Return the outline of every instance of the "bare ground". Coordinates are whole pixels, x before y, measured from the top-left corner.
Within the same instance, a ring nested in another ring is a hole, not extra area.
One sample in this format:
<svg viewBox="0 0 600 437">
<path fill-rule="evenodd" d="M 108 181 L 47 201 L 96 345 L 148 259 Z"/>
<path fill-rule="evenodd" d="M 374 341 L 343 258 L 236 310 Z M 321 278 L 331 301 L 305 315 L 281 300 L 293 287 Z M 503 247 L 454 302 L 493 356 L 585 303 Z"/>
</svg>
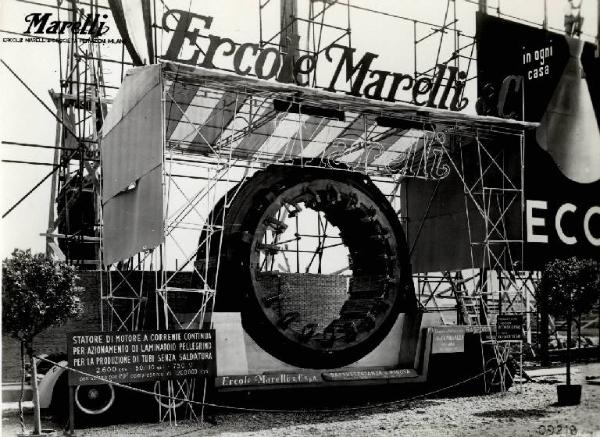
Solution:
<svg viewBox="0 0 600 437">
<path fill-rule="evenodd" d="M 564 382 L 564 376 L 535 377 L 535 381 L 512 387 L 509 392 L 485 396 L 457 397 L 438 397 L 338 413 L 310 412 L 283 413 L 221 412 L 214 416 L 215 423 L 198 424 L 190 422 L 180 422 L 175 426 L 164 423 L 143 423 L 93 426 L 76 431 L 78 436 L 102 437 L 115 435 L 142 436 L 305 436 L 365 436 L 394 435 L 428 437 L 439 436 L 496 436 L 591 435 L 600 436 L 600 385 L 587 384 L 586 376 L 600 376 L 600 364 L 584 364 L 573 367 L 576 371 L 572 382 L 583 384 L 582 402 L 579 406 L 562 407 L 556 406 L 556 384 Z M 4 411 L 2 420 L 3 430 L 2 435 L 15 435 L 20 431 L 17 413 L 13 411 Z M 45 426 L 59 428 L 50 418 L 45 418 Z M 25 418 L 31 423 L 31 412 Z"/>
</svg>

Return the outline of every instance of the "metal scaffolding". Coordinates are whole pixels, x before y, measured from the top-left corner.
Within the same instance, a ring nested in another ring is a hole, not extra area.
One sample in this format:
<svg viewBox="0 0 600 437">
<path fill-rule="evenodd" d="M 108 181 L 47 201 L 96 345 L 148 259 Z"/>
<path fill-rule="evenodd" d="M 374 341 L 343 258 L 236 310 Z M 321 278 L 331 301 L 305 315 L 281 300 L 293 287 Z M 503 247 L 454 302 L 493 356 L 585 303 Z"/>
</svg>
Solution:
<svg viewBox="0 0 600 437">
<path fill-rule="evenodd" d="M 469 291 L 455 292 L 457 303 L 463 314 L 463 320 L 466 324 L 483 326 L 487 334 L 485 342 L 492 344 L 496 357 L 496 363 L 505 363 L 512 345 L 496 340 L 493 328 L 496 314 L 508 312 L 527 315 L 529 321 L 530 309 L 526 306 L 518 306 L 513 303 L 517 300 L 529 303 L 529 292 L 523 285 L 521 277 L 530 272 L 522 272 L 525 239 L 523 226 L 511 230 L 509 223 L 511 216 L 524 210 L 524 135 L 516 135 L 513 141 L 503 145 L 486 144 L 477 132 L 471 149 L 460 148 L 460 155 L 453 158 L 448 154 L 452 169 L 458 174 L 463 186 L 465 202 L 465 210 L 468 223 L 472 266 L 480 272 L 476 285 Z M 506 378 L 513 378 L 506 366 L 497 368 L 500 386 L 504 387 Z M 507 306 L 502 304 L 507 295 L 513 295 Z M 499 280 L 494 283 L 492 272 L 497 274 Z M 528 324 L 525 328 L 530 339 Z"/>
<path fill-rule="evenodd" d="M 211 214 L 221 202 L 226 210 L 245 180 L 270 164 L 311 165 L 310 159 L 333 146 L 346 151 L 336 154 L 336 160 L 374 178 L 401 217 L 407 218 L 398 201 L 401 183 L 413 177 L 436 182 L 441 176 L 423 170 L 434 161 L 438 167 L 446 165 L 462 178 L 469 228 L 476 219 L 468 215 L 475 210 L 486 231 L 482 236 L 471 232 L 472 269 L 415 274 L 418 295 L 425 309 L 438 312 L 444 323 L 464 323 L 488 332 L 499 363 L 508 349 L 492 340 L 493 313 L 525 313 L 527 342 L 532 342 L 531 316 L 536 313 L 533 293 L 540 274 L 523 270 L 523 236 L 510 235 L 505 225 L 508 213 L 523 206 L 523 133 L 501 128 L 490 134 L 483 122 L 410 115 L 413 128 L 382 126 L 378 118 L 389 115 L 382 108 L 351 99 L 344 100 L 345 123 L 335 117 L 341 106 L 331 105 L 328 117 L 314 117 L 304 108 L 324 105 L 318 94 L 296 99 L 297 90 L 265 87 L 208 76 L 199 79 L 187 69 L 165 70 L 161 113 L 169 115 L 162 133 L 163 155 L 162 187 L 164 204 L 162 245 L 103 268 L 101 287 L 102 330 L 181 329 L 207 327 L 215 301 L 220 259 L 210 255 L 216 244 L 220 252 L 224 215 Z M 98 43 L 80 41 L 75 33 L 67 47 L 58 41 L 61 91 L 52 94 L 58 116 L 52 184 L 47 242 L 48 252 L 86 268 L 99 268 L 102 223 L 100 157 L 98 144 L 102 125 L 118 83 L 107 84 L 106 63 L 119 67 L 122 81 L 125 67 L 133 65 L 122 50 L 121 59 L 107 59 Z M 477 77 L 471 72 L 476 39 L 460 30 L 457 15 L 457 1 L 447 0 L 443 24 L 435 24 L 335 0 L 310 1 L 299 11 L 292 1 L 258 0 L 260 47 L 277 46 L 285 53 L 320 55 L 334 42 L 352 47 L 352 14 L 357 12 L 389 17 L 412 27 L 414 77 L 434 77 L 439 64 L 465 70 L 465 83 Z M 489 136 L 515 136 L 519 143 L 518 172 L 509 171 L 503 152 L 488 143 Z M 192 400 L 198 388 L 189 382 L 157 384 L 154 391 Z M 88 3 L 71 2 L 68 7 L 55 7 L 59 15 L 94 14 L 109 7 L 93 0 Z M 176 420 L 178 414 L 196 415 L 187 403 L 160 403 L 160 420 Z M 465 143 L 472 144 L 479 174 L 466 173 L 463 152 Z M 320 261 L 327 232 L 319 219 L 318 244 L 310 255 Z M 419 57 L 419 48 L 427 44 L 437 45 L 435 59 Z M 269 15 L 280 16 L 278 29 L 268 29 Z M 308 78 L 314 88 L 320 88 L 316 67 Z M 192 115 L 211 110 L 213 116 L 199 120 Z M 445 138 L 431 147 L 431 139 L 442 132 Z"/>
<path fill-rule="evenodd" d="M 339 122 L 345 135 L 322 137 L 323 126 L 335 127 L 335 122 L 303 115 L 303 107 L 314 103 L 305 98 L 273 111 L 274 101 L 289 102 L 293 97 L 275 92 L 245 90 L 241 86 L 209 78 L 195 84 L 194 76 L 181 69 L 174 73 L 166 73 L 162 111 L 178 121 L 177 126 L 166 125 L 163 134 L 164 243 L 157 248 L 137 255 L 129 260 L 108 267 L 108 287 L 103 296 L 106 311 L 104 328 L 133 330 L 153 327 L 161 329 L 203 327 L 209 320 L 215 298 L 220 260 L 210 255 L 212 245 L 220 243 L 224 214 L 218 217 L 210 213 L 223 201 L 226 209 L 239 186 L 255 171 L 274 163 L 291 165 L 290 158 L 299 156 L 300 162 L 292 165 L 304 165 L 304 151 L 309 147 L 326 149 L 336 142 L 348 150 L 341 158 L 363 153 L 365 165 L 357 169 L 380 179 L 380 186 L 390 187 L 389 198 L 403 217 L 398 199 L 399 187 L 408 178 L 414 177 L 435 180 L 433 175 L 420 171 L 416 163 L 431 160 L 422 145 L 438 132 L 418 129 L 404 130 L 403 140 L 393 135 L 400 129 L 379 127 L 375 115 L 356 106 L 347 107 L 346 117 L 352 121 L 351 128 Z M 512 205 L 508 189 L 498 192 L 484 185 L 488 180 L 482 176 L 473 187 L 465 180 L 465 197 L 475 197 L 489 234 L 481 241 L 471 241 L 472 246 L 485 246 L 486 259 L 473 260 L 473 274 L 461 271 L 423 274 L 417 276 L 418 290 L 425 308 L 439 312 L 444 322 L 448 310 L 457 313 L 458 322 L 486 327 L 491 338 L 488 313 L 500 309 L 488 290 L 488 269 L 496 271 L 502 258 L 503 271 L 515 271 L 504 260 L 510 252 L 498 253 L 494 247 L 498 245 L 502 214 L 495 216 L 490 202 Z M 377 14 L 381 12 L 337 1 L 309 2 L 306 18 L 301 16 L 294 2 L 283 0 L 279 2 L 258 0 L 260 47 L 277 46 L 285 53 L 320 55 L 332 43 L 351 44 L 351 10 Z M 475 44 L 474 37 L 463 34 L 457 27 L 456 2 L 448 1 L 443 24 L 439 25 L 399 16 L 391 16 L 413 27 L 413 61 L 415 77 L 433 77 L 439 65 L 461 67 L 466 60 L 467 81 L 476 78 L 470 73 Z M 383 150 L 408 167 L 408 160 L 415 171 L 390 177 L 365 150 L 368 144 L 384 144 Z M 200 85 L 205 98 L 202 103 L 191 102 L 196 111 L 215 110 L 216 105 L 223 105 L 220 114 L 211 116 L 203 124 L 194 119 L 189 107 L 189 85 Z M 445 125 L 443 135 L 454 142 L 478 136 L 476 130 Z M 435 60 L 418 58 L 419 46 L 438 43 Z M 448 161 L 459 174 L 464 165 L 454 151 L 450 154 L 447 143 L 441 142 Z M 176 419 L 178 410 L 171 405 L 161 405 L 161 419 Z M 477 138 L 481 168 L 494 166 L 486 160 L 484 140 Z M 268 13 L 280 16 L 280 27 L 270 33 L 266 25 Z M 170 382 L 166 387 L 157 386 L 155 390 L 174 394 L 185 389 Z M 177 308 L 183 296 L 194 303 L 184 312 Z M 344 16 L 344 23 L 331 24 L 326 20 L 337 11 L 337 17 Z M 317 69 L 307 78 L 314 87 L 319 88 Z M 503 281 L 506 297 L 516 281 Z M 197 244 L 190 244 L 190 231 L 201 236 Z M 188 384 L 185 388 L 186 397 L 193 397 L 193 387 Z M 182 285 L 186 272 L 197 279 Z M 285 271 L 294 269 L 286 266 L 285 258 L 277 267 Z M 505 349 L 494 347 L 499 361 Z M 318 244 L 311 256 L 321 259 Z M 154 323 L 149 323 L 152 312 Z M 450 32 L 453 38 L 444 38 Z M 298 35 L 305 28 L 302 38 Z"/>
<path fill-rule="evenodd" d="M 58 169 L 52 175 L 47 242 L 48 254 L 66 260 L 84 269 L 96 269 L 100 267 L 101 206 L 100 202 L 101 184 L 100 167 L 99 134 L 111 100 L 106 90 L 111 87 L 105 82 L 103 57 L 100 44 L 91 38 L 82 38 L 77 32 L 71 32 L 66 42 L 57 41 L 58 52 L 60 88 L 58 92 L 50 91 L 56 109 L 57 119 L 54 164 Z M 87 15 L 92 16 L 108 8 L 95 2 L 83 4 L 72 1 L 64 7 L 55 7 L 59 20 L 64 13 L 70 21 L 78 21 Z"/>
</svg>

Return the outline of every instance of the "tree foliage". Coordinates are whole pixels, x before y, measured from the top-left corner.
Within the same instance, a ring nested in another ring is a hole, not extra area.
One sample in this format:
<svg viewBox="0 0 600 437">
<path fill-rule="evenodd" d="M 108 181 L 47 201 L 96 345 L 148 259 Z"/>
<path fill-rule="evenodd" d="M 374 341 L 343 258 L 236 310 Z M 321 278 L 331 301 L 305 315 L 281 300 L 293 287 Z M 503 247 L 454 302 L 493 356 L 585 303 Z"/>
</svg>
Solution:
<svg viewBox="0 0 600 437">
<path fill-rule="evenodd" d="M 543 302 L 549 314 L 559 317 L 566 315 L 570 306 L 572 314 L 580 314 L 589 310 L 598 299 L 600 291 L 600 271 L 597 261 L 575 257 L 565 259 L 556 259 L 547 263 L 544 268 L 540 284 L 537 290 L 537 295 L 538 302 Z"/>
<path fill-rule="evenodd" d="M 75 268 L 63 262 L 55 261 L 42 254 L 32 254 L 30 250 L 23 251 L 16 248 L 11 256 L 3 261 L 2 268 L 3 281 L 2 286 L 2 326 L 4 331 L 31 348 L 34 337 L 42 331 L 52 326 L 64 324 L 69 318 L 80 316 L 83 310 L 80 298 L 82 288 L 75 285 L 77 277 Z"/>
</svg>

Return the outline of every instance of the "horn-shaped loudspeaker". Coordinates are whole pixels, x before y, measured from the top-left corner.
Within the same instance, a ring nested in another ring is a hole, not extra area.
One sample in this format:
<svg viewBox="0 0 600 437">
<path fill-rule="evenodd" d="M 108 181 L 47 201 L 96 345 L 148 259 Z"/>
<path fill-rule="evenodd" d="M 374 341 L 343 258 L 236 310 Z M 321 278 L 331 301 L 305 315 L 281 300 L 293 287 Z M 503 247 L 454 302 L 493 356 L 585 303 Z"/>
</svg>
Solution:
<svg viewBox="0 0 600 437">
<path fill-rule="evenodd" d="M 581 183 L 591 183 L 600 179 L 600 130 L 596 118 L 589 89 L 585 77 L 580 58 L 584 42 L 578 39 L 566 37 L 569 45 L 570 57 L 562 76 L 536 132 L 537 143 L 551 155 L 554 161 L 565 176 L 574 181 Z"/>
</svg>

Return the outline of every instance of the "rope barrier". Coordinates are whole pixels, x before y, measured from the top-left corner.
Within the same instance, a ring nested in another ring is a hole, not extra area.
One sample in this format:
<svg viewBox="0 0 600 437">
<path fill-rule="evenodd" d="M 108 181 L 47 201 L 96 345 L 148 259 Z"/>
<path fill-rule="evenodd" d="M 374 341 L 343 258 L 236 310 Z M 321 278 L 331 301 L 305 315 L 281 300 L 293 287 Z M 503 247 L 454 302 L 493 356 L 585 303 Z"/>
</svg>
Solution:
<svg viewBox="0 0 600 437">
<path fill-rule="evenodd" d="M 267 409 L 242 407 L 190 400 L 148 391 L 128 385 L 116 382 L 112 382 L 104 378 L 75 369 L 73 369 L 66 365 L 63 365 L 43 357 L 35 357 L 38 359 L 47 362 L 65 370 L 71 371 L 117 387 L 139 393 L 162 398 L 178 402 L 184 402 L 204 407 L 209 407 L 227 410 L 260 413 L 338 413 L 358 411 L 409 403 L 421 399 L 443 392 L 467 383 L 473 380 L 481 377 L 495 370 L 496 369 L 488 369 L 478 374 L 444 387 L 411 397 L 395 401 L 381 402 L 364 406 L 321 409 Z M 500 367 L 505 365 L 507 361 L 500 363 Z"/>
</svg>

